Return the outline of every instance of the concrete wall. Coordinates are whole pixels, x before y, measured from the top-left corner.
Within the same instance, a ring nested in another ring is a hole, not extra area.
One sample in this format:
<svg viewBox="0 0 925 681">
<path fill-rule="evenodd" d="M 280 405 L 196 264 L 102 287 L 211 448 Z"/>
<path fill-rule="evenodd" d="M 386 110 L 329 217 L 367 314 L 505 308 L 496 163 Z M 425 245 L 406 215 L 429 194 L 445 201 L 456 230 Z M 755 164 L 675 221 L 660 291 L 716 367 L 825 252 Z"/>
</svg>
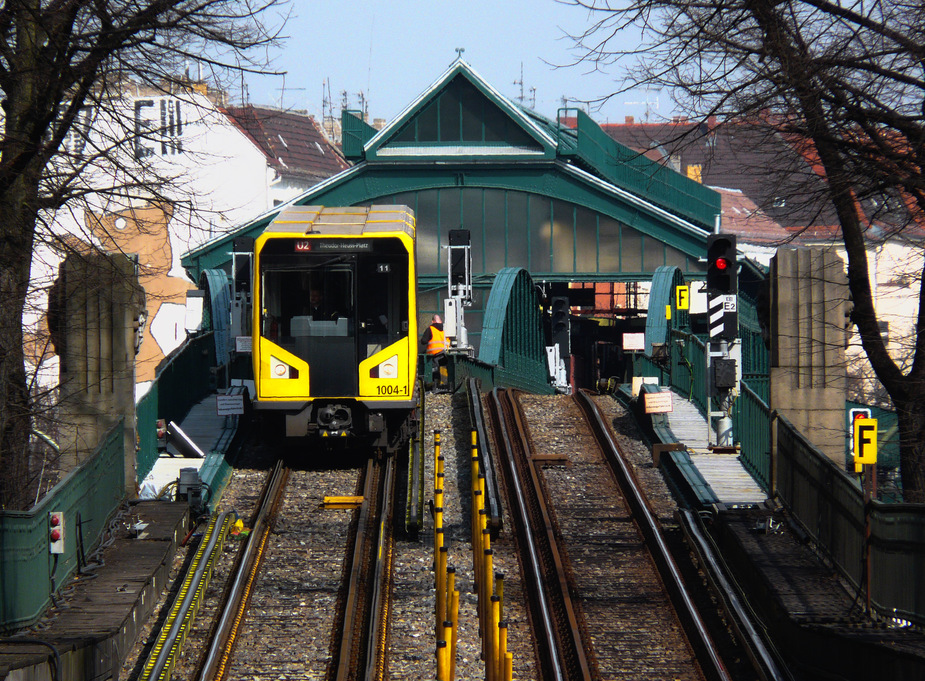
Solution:
<svg viewBox="0 0 925 681">
<path fill-rule="evenodd" d="M 845 411 L 846 371 L 845 347 L 847 342 L 846 315 L 850 306 L 844 263 L 832 249 L 811 248 L 779 249 L 771 264 L 771 332 L 770 407 L 782 413 L 815 445 L 840 467 L 845 465 Z"/>
<path fill-rule="evenodd" d="M 144 291 L 138 283 L 135 262 L 122 255 L 93 255 L 72 255 L 61 265 L 59 277 L 52 289 L 49 322 L 52 340 L 60 360 L 60 396 L 59 409 L 61 457 L 60 469 L 66 472 L 74 468 L 93 453 L 103 436 L 120 418 L 124 418 L 125 492 L 132 498 L 135 494 L 135 416 L 134 412 L 135 356 L 135 323 L 144 308 Z"/>
</svg>

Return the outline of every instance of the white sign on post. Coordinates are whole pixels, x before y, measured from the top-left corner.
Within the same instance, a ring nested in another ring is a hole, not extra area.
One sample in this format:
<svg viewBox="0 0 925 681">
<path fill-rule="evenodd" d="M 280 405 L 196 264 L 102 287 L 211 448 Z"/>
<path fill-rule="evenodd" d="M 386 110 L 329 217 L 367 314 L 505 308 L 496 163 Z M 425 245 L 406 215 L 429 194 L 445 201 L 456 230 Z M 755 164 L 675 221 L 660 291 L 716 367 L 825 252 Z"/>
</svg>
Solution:
<svg viewBox="0 0 925 681">
<path fill-rule="evenodd" d="M 230 395 L 216 395 L 216 407 L 218 416 L 227 416 L 244 414 L 244 394 L 234 394 Z"/>
<path fill-rule="evenodd" d="M 645 333 L 623 333 L 623 351 L 645 351 Z"/>
<path fill-rule="evenodd" d="M 673 411 L 672 393 L 669 391 L 645 394 L 645 411 L 647 414 L 658 413 L 667 413 Z"/>
</svg>

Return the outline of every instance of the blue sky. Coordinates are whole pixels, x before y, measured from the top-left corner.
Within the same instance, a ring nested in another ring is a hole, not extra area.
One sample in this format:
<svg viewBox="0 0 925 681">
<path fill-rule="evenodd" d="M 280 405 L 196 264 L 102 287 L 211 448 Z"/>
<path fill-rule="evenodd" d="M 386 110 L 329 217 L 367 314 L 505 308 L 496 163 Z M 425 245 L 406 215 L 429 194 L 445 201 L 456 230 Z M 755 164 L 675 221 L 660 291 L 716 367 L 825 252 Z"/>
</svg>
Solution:
<svg viewBox="0 0 925 681">
<path fill-rule="evenodd" d="M 581 31 L 591 23 L 586 10 L 548 0 L 396 0 L 389 2 L 370 0 L 293 0 L 283 49 L 274 55 L 273 70 L 286 71 L 285 82 L 282 76 L 253 76 L 248 79 L 249 101 L 304 110 L 321 117 L 324 82 L 328 79 L 335 112 L 339 112 L 345 90 L 351 108 L 358 108 L 358 93 L 363 91 L 371 118 L 392 119 L 427 87 L 457 58 L 456 48 L 464 48 L 463 58 L 500 92 L 511 98 L 519 98 L 522 64 L 524 100 L 542 114 L 553 118 L 563 96 L 587 101 L 616 91 L 619 73 L 589 73 L 588 65 L 554 68 L 574 61 L 573 43 L 564 33 Z M 669 104 L 664 93 L 635 92 L 617 96 L 591 115 L 598 121 L 621 122 L 626 114 L 642 120 L 648 98 L 651 115 L 666 115 Z"/>
</svg>

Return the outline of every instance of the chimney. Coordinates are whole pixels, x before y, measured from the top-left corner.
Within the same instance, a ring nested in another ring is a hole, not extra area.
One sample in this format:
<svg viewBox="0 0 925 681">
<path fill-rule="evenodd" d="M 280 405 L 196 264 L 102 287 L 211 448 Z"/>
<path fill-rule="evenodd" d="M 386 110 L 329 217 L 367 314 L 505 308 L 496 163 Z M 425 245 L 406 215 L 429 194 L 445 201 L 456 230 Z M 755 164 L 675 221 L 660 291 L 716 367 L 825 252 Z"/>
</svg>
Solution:
<svg viewBox="0 0 925 681">
<path fill-rule="evenodd" d="M 634 123 L 634 116 L 630 115 L 626 115 L 628 116 L 625 116 L 625 124 L 628 125 L 633 125 Z"/>
</svg>

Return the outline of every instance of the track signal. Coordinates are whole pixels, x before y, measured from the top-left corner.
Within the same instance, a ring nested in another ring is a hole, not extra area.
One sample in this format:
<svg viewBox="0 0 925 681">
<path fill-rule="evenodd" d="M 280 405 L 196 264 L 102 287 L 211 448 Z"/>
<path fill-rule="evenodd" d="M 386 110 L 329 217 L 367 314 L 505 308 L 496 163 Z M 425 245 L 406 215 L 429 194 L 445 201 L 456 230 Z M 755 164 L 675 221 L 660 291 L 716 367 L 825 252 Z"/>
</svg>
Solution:
<svg viewBox="0 0 925 681">
<path fill-rule="evenodd" d="M 63 554 L 65 549 L 64 545 L 65 539 L 65 524 L 64 513 L 60 511 L 49 512 L 49 532 L 48 536 L 49 542 L 49 550 L 50 554 Z"/>
<path fill-rule="evenodd" d="M 871 408 L 861 407 L 850 408 L 848 412 L 848 428 L 849 450 L 856 455 L 855 425 L 855 421 L 872 419 L 872 413 Z"/>
<path fill-rule="evenodd" d="M 553 297 L 551 300 L 551 322 L 552 326 L 551 341 L 553 345 L 559 345 L 561 355 L 565 355 L 570 354 L 570 303 L 568 297 Z"/>
<path fill-rule="evenodd" d="M 736 240 L 735 235 L 723 234 L 710 234 L 707 241 L 707 273 L 706 278 L 707 290 L 718 294 L 727 295 L 737 293 L 737 273 Z"/>
</svg>

